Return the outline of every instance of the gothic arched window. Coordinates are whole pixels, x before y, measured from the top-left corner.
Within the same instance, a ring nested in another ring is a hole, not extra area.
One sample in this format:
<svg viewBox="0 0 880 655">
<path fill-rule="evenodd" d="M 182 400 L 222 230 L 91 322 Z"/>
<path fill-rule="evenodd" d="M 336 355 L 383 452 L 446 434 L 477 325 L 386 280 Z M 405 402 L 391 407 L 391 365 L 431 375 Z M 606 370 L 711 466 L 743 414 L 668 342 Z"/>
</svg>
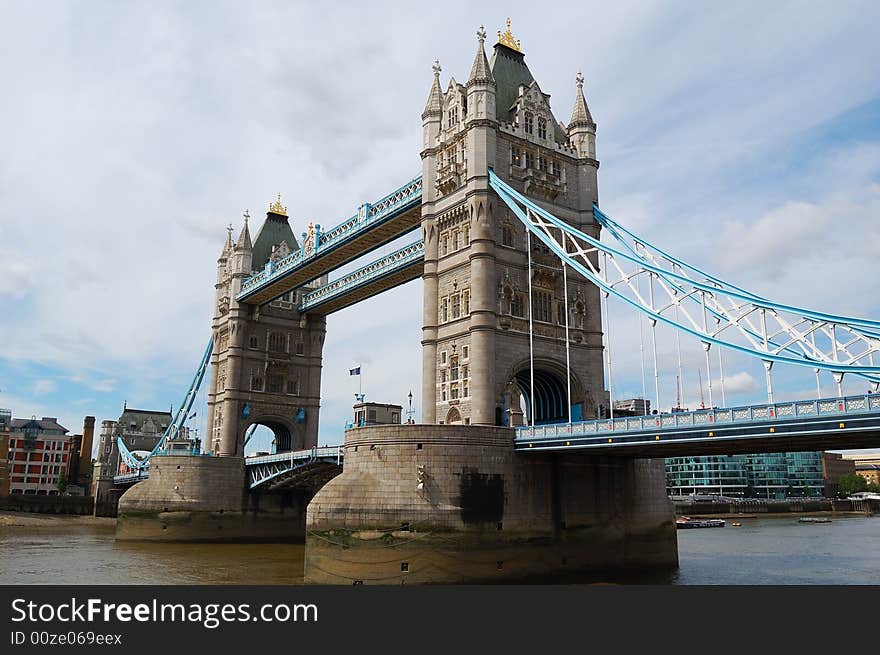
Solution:
<svg viewBox="0 0 880 655">
<path fill-rule="evenodd" d="M 533 133 L 533 124 L 534 120 L 533 118 L 533 114 L 527 111 L 524 116 L 524 129 L 526 133 L 531 134 Z"/>
<path fill-rule="evenodd" d="M 538 118 L 538 134 L 539 138 L 543 139 L 547 139 L 547 121 L 543 118 Z"/>
<path fill-rule="evenodd" d="M 285 352 L 286 348 L 286 342 L 285 335 L 281 333 L 276 333 L 274 332 L 269 334 L 269 342 L 268 347 L 270 352 Z"/>
</svg>

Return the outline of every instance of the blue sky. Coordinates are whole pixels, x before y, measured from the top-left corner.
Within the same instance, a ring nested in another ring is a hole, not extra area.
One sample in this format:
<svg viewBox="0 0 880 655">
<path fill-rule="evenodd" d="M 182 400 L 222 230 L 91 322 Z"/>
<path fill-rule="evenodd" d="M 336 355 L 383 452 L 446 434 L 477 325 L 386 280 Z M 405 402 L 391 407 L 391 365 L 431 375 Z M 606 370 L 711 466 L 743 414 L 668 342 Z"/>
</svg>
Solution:
<svg viewBox="0 0 880 655">
<path fill-rule="evenodd" d="M 360 203 L 380 197 L 420 172 L 421 118 L 435 57 L 442 61 L 442 84 L 468 77 L 480 23 L 493 36 L 509 15 L 533 73 L 562 121 L 570 117 L 577 70 L 585 72 L 587 101 L 598 124 L 599 191 L 603 209 L 635 232 L 692 263 L 775 300 L 841 314 L 880 318 L 876 260 L 880 242 L 880 51 L 876 34 L 880 8 L 873 2 L 685 3 L 681 2 L 575 3 L 563 8 L 523 2 L 437 5 L 335 3 L 329 8 L 293 3 L 58 3 L 51 7 L 9 2 L 0 9 L 0 72 L 10 92 L 0 107 L 4 134 L 0 173 L 0 337 L 0 404 L 19 416 L 54 415 L 77 432 L 85 415 L 115 419 L 125 402 L 137 408 L 165 408 L 180 401 L 208 336 L 216 261 L 229 221 L 239 227 L 245 208 L 255 217 L 280 190 L 297 234 L 312 220 L 329 226 L 349 216 Z M 411 388 L 419 410 L 421 285 L 418 281 L 330 317 L 325 347 L 321 443 L 339 443 L 358 384 L 347 369 L 361 363 L 368 399 L 404 404 Z M 616 397 L 641 394 L 637 317 L 612 304 Z M 725 362 L 729 403 L 761 402 L 765 397 L 761 365 L 731 356 Z M 773 370 L 776 397 L 814 396 L 816 384 L 810 372 Z M 685 404 L 698 404 L 697 372 L 703 356 L 695 343 L 685 345 Z M 674 349 L 661 353 L 662 397 L 674 397 Z M 864 386 L 852 379 L 846 390 L 861 393 Z"/>
</svg>

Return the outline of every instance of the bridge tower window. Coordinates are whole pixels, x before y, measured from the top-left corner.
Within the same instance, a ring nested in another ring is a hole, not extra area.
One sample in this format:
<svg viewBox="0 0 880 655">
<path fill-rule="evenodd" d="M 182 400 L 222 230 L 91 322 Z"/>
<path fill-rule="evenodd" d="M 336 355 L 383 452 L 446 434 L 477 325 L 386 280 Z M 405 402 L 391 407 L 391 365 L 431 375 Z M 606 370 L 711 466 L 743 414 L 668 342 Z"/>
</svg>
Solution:
<svg viewBox="0 0 880 655">
<path fill-rule="evenodd" d="M 249 347 L 253 349 L 257 349 L 259 346 L 258 336 L 251 336 L 249 339 Z"/>
<path fill-rule="evenodd" d="M 269 334 L 269 338 L 268 347 L 270 352 L 286 352 L 286 339 L 284 334 L 274 332 Z"/>
<path fill-rule="evenodd" d="M 268 379 L 267 391 L 270 393 L 281 393 L 283 386 L 283 376 L 274 374 L 268 376 L 267 381 Z"/>
<path fill-rule="evenodd" d="M 524 129 L 527 134 L 533 134 L 533 125 L 534 121 L 533 114 L 527 111 L 524 116 Z"/>
<path fill-rule="evenodd" d="M 448 321 L 449 300 L 446 296 L 441 301 L 441 307 L 440 318 L 442 324 Z"/>
<path fill-rule="evenodd" d="M 470 227 L 466 225 L 462 227 L 463 241 L 464 246 L 468 246 L 470 243 L 469 228 Z"/>
<path fill-rule="evenodd" d="M 502 245 L 509 247 L 514 247 L 514 234 L 512 224 L 505 222 L 502 227 Z"/>
<path fill-rule="evenodd" d="M 524 168 L 533 168 L 534 163 L 534 159 L 533 154 L 529 151 L 525 151 L 524 156 Z"/>
<path fill-rule="evenodd" d="M 538 118 L 538 134 L 539 138 L 543 139 L 547 139 L 547 121 L 543 118 Z"/>
<path fill-rule="evenodd" d="M 511 147 L 511 164 L 515 166 L 522 166 L 522 158 L 520 149 L 516 147 Z"/>
<path fill-rule="evenodd" d="M 521 294 L 515 293 L 511 296 L 510 307 L 510 315 L 518 317 L 524 317 L 524 305 L 523 300 Z"/>
<path fill-rule="evenodd" d="M 470 311 L 469 296 L 469 290 L 463 290 L 462 293 L 462 307 L 463 315 L 469 315 Z"/>
<path fill-rule="evenodd" d="M 460 294 L 456 294 L 452 296 L 452 319 L 456 319 L 460 317 L 461 313 L 461 299 Z"/>
<path fill-rule="evenodd" d="M 260 377 L 252 377 L 251 382 L 251 391 L 263 391 L 263 379 Z"/>
<path fill-rule="evenodd" d="M 533 293 L 533 300 L 534 320 L 545 322 L 552 322 L 552 297 L 550 293 L 545 291 L 535 290 Z"/>
<path fill-rule="evenodd" d="M 304 343 L 300 341 L 296 343 L 295 350 L 296 355 L 304 355 Z"/>
<path fill-rule="evenodd" d="M 545 156 L 542 155 L 538 157 L 539 170 L 543 172 L 548 172 L 548 162 Z"/>
</svg>

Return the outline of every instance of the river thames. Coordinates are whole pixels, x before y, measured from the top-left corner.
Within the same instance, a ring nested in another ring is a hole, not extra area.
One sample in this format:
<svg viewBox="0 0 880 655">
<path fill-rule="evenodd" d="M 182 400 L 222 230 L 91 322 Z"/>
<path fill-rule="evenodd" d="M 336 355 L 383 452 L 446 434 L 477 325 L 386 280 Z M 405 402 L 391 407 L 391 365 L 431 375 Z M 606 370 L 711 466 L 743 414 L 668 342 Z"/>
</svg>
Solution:
<svg viewBox="0 0 880 655">
<path fill-rule="evenodd" d="M 115 542 L 112 521 L 98 522 L 73 517 L 56 517 L 23 521 L 19 524 L 0 523 L 0 584 L 301 584 L 303 580 L 303 544 L 160 544 Z M 680 568 L 674 573 L 657 576 L 607 577 L 592 581 L 611 583 L 648 583 L 686 585 L 841 584 L 880 584 L 880 517 L 846 516 L 835 515 L 831 523 L 800 524 L 796 516 L 738 519 L 743 527 L 732 527 L 730 519 L 725 528 L 678 530 Z"/>
</svg>

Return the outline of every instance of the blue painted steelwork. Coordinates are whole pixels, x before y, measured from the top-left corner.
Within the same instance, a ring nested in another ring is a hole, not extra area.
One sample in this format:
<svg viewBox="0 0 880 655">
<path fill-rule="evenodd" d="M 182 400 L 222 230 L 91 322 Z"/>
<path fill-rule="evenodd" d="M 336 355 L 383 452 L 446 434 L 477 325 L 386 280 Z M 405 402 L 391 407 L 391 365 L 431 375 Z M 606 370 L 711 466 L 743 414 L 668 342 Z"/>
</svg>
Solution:
<svg viewBox="0 0 880 655">
<path fill-rule="evenodd" d="M 422 193 L 422 179 L 420 175 L 373 204 L 366 203 L 360 207 L 357 214 L 340 224 L 326 231 L 316 231 L 313 247 L 305 243 L 295 252 L 275 262 L 268 262 L 265 269 L 244 281 L 236 300 L 244 301 L 261 290 L 296 270 L 301 266 L 319 256 L 396 217 L 420 205 Z"/>
<path fill-rule="evenodd" d="M 880 367 L 873 364 L 874 353 L 880 353 L 880 341 L 871 336 L 880 326 L 880 322 L 833 315 L 770 302 L 712 281 L 708 284 L 656 265 L 630 248 L 619 249 L 603 243 L 557 218 L 509 186 L 490 170 L 489 175 L 490 185 L 521 222 L 564 262 L 607 293 L 614 295 L 655 321 L 660 321 L 697 338 L 705 344 L 716 344 L 771 363 L 780 362 L 830 371 L 837 374 L 852 373 L 880 382 Z M 670 298 L 666 305 L 659 305 L 643 297 L 634 281 L 640 275 L 647 275 L 652 284 L 655 280 Z M 704 317 L 702 325 L 690 316 L 682 301 L 690 297 L 697 300 L 707 318 L 710 314 L 717 325 L 710 329 Z M 602 252 L 610 263 L 602 272 L 589 256 Z M 729 327 L 745 338 L 745 345 L 720 336 Z M 671 308 L 682 309 L 686 322 L 663 314 Z M 759 315 L 764 330 L 756 328 L 751 321 L 751 314 Z M 608 271 L 611 267 L 618 269 L 614 279 Z M 815 337 L 824 338 L 824 343 L 816 346 Z M 770 330 L 766 326 L 768 320 L 776 322 Z M 621 263 L 632 268 L 624 272 Z"/>
<path fill-rule="evenodd" d="M 419 240 L 370 263 L 358 270 L 303 295 L 298 311 L 303 313 L 316 308 L 365 285 L 417 265 L 424 261 L 424 242 Z"/>
<path fill-rule="evenodd" d="M 197 370 L 186 394 L 174 418 L 152 450 L 143 460 L 139 460 L 131 453 L 122 440 L 121 436 L 117 436 L 117 445 L 120 455 L 127 466 L 140 470 L 148 468 L 150 459 L 162 449 L 168 440 L 178 435 L 183 427 L 196 398 L 208 367 L 213 346 L 213 335 L 209 340 Z"/>
<path fill-rule="evenodd" d="M 245 464 L 248 483 L 251 490 L 258 489 L 274 480 L 298 470 L 318 464 L 342 465 L 343 451 L 341 445 L 332 447 L 316 448 L 307 450 L 293 451 L 262 456 L 245 457 Z"/>
<path fill-rule="evenodd" d="M 830 419 L 859 418 L 880 419 L 880 394 L 863 395 L 726 408 L 703 409 L 687 412 L 564 423 L 531 427 L 518 427 L 515 431 L 515 448 L 520 449 L 540 449 L 554 441 L 553 449 L 565 449 L 565 440 L 578 447 L 630 446 L 634 443 L 667 444 L 672 440 L 697 431 L 696 437 L 705 438 L 706 432 L 757 424 L 799 422 L 805 426 Z M 859 429 L 858 425 L 844 426 L 840 431 Z M 724 440 L 724 436 L 709 433 L 712 440 Z M 775 432 L 771 433 L 781 438 L 789 435 L 785 432 Z"/>
</svg>

